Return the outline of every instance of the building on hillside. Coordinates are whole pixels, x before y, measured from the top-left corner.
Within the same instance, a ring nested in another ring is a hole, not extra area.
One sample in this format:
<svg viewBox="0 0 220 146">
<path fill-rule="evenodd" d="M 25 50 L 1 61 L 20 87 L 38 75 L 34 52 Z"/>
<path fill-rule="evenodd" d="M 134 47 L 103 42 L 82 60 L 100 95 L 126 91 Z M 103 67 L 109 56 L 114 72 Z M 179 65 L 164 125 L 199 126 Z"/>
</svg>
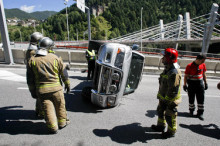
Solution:
<svg viewBox="0 0 220 146">
<path fill-rule="evenodd" d="M 101 5 L 92 7 L 92 13 L 95 17 L 101 15 L 107 8 L 107 6 L 99 6 Z"/>
</svg>

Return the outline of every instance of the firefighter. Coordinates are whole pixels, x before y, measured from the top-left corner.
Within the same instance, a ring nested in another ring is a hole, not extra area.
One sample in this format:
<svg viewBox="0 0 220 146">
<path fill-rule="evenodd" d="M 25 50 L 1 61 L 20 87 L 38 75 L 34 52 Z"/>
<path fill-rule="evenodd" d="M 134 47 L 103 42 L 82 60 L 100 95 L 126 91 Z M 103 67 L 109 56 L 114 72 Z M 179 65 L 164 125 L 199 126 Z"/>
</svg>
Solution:
<svg viewBox="0 0 220 146">
<path fill-rule="evenodd" d="M 195 98 L 196 96 L 198 108 L 197 112 L 197 116 L 200 120 L 204 120 L 203 114 L 204 110 L 204 98 L 205 91 L 203 91 L 208 89 L 208 86 L 206 78 L 206 66 L 204 62 L 205 62 L 206 56 L 202 55 L 198 55 L 195 61 L 187 65 L 185 72 L 183 90 L 184 88 L 184 91 L 188 92 L 189 102 L 189 112 L 190 116 L 193 116 L 193 113 L 195 109 L 195 103 L 194 105 Z"/>
<path fill-rule="evenodd" d="M 162 52 L 163 56 L 162 61 L 165 67 L 163 72 L 160 74 L 159 81 L 159 90 L 157 96 L 158 100 L 159 98 L 159 103 L 157 108 L 158 118 L 157 125 L 152 125 L 151 128 L 156 131 L 158 132 L 162 132 L 162 137 L 167 138 L 174 137 L 177 129 L 177 107 L 178 105 L 181 101 L 181 96 L 180 92 L 181 86 L 181 72 L 177 63 L 178 51 L 172 48 L 168 48 Z M 166 122 L 168 126 L 166 133 L 164 131 L 166 127 Z"/>
<path fill-rule="evenodd" d="M 43 35 L 42 34 L 38 32 L 33 32 L 35 33 L 31 34 L 30 39 L 30 43 L 28 48 L 26 52 L 25 62 L 27 66 L 29 59 L 30 61 L 30 58 L 36 54 L 37 46 L 37 45 L 39 41 L 39 40 L 43 38 Z M 35 109 L 35 113 L 37 117 L 38 118 L 42 119 L 44 117 L 44 113 L 42 109 L 41 103 L 39 98 L 36 99 Z"/>
<path fill-rule="evenodd" d="M 91 80 L 93 77 L 94 76 L 95 62 L 96 59 L 95 52 L 94 50 L 90 51 L 88 48 L 86 51 L 86 58 L 88 62 L 88 69 L 87 80 Z"/>
<path fill-rule="evenodd" d="M 30 43 L 28 48 L 26 52 L 25 63 L 27 64 L 30 58 L 36 54 L 37 47 L 39 40 L 43 38 L 43 35 L 42 34 L 38 32 L 33 32 L 35 33 L 31 34 L 30 39 Z"/>
<path fill-rule="evenodd" d="M 27 81 L 29 89 L 34 98 L 40 98 L 42 103 L 45 114 L 45 120 L 49 130 L 50 134 L 56 134 L 58 130 L 63 128 L 71 122 L 67 118 L 67 114 L 65 106 L 65 101 L 63 92 L 63 88 L 61 85 L 61 80 L 65 85 L 65 89 L 69 94 L 70 88 L 70 83 L 67 72 L 64 72 L 64 67 L 62 59 L 58 57 L 52 53 L 48 53 L 48 50 L 54 47 L 54 42 L 50 38 L 46 37 L 41 39 L 39 43 L 39 47 L 36 53 L 36 56 L 31 57 L 28 64 L 27 73 Z"/>
</svg>

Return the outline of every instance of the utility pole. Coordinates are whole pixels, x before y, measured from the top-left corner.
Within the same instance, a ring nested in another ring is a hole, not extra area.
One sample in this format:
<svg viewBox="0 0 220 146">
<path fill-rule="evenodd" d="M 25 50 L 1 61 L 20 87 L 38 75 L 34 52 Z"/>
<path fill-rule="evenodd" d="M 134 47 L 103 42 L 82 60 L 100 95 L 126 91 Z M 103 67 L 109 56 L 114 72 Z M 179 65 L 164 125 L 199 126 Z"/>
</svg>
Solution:
<svg viewBox="0 0 220 146">
<path fill-rule="evenodd" d="M 68 40 L 69 42 L 69 29 L 68 18 L 67 5 L 67 4 L 69 0 L 65 0 L 64 4 L 66 5 L 66 14 L 67 24 L 67 28 Z"/>
<path fill-rule="evenodd" d="M 141 9 L 141 52 L 142 50 L 142 16 L 143 6 Z"/>
<path fill-rule="evenodd" d="M 87 15 L 88 23 L 88 39 L 90 42 L 91 38 L 91 30 L 90 17 L 90 9 L 89 8 L 85 6 L 85 7 L 87 10 L 88 17 Z"/>
</svg>

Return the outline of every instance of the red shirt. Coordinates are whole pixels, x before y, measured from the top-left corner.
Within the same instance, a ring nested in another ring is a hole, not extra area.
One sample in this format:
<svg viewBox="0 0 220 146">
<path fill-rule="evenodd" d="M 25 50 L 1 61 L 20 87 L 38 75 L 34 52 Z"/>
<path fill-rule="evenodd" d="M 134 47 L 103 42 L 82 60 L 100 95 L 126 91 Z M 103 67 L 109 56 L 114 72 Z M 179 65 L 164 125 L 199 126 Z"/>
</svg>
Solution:
<svg viewBox="0 0 220 146">
<path fill-rule="evenodd" d="M 198 65 L 193 62 L 189 64 L 188 64 L 185 71 L 186 72 L 184 73 L 189 75 L 189 78 L 187 79 L 194 80 L 202 80 L 203 78 L 203 73 L 207 71 L 205 63 L 203 63 L 200 65 Z"/>
</svg>

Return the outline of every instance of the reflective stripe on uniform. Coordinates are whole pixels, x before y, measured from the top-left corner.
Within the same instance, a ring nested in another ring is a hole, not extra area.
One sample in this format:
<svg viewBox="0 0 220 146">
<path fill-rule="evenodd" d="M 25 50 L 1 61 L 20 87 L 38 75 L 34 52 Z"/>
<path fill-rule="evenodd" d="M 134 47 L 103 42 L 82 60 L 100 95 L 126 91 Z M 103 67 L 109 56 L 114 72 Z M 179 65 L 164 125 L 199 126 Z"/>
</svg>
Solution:
<svg viewBox="0 0 220 146">
<path fill-rule="evenodd" d="M 163 75 L 162 73 L 161 77 L 168 79 L 168 75 Z"/>
<path fill-rule="evenodd" d="M 189 75 L 189 80 L 203 80 L 203 74 L 198 74 L 200 75 Z"/>
<path fill-rule="evenodd" d="M 37 88 L 42 88 L 53 87 L 60 86 L 60 82 L 56 82 L 58 83 L 45 84 L 38 85 Z"/>
<path fill-rule="evenodd" d="M 58 123 L 61 123 L 66 122 L 66 119 L 62 119 L 58 120 Z"/>
<path fill-rule="evenodd" d="M 164 124 L 162 125 L 166 124 L 166 120 L 161 118 L 158 118 L 158 124 L 161 124 L 159 125 Z"/>
<path fill-rule="evenodd" d="M 37 86 L 39 86 L 39 78 L 37 70 L 35 61 L 32 61 L 33 68 L 34 74 L 35 72 L 36 85 Z"/>
<path fill-rule="evenodd" d="M 204 105 L 202 104 L 198 104 L 198 109 L 200 110 L 204 110 Z"/>
<path fill-rule="evenodd" d="M 49 127 L 47 128 L 52 128 L 58 125 L 55 123 L 54 124 L 50 124 L 46 125 Z"/>
<path fill-rule="evenodd" d="M 189 104 L 189 109 L 195 109 L 195 104 Z"/>
<path fill-rule="evenodd" d="M 172 126 L 168 125 L 168 130 L 173 131 L 171 132 L 175 132 L 177 130 L 177 126 L 176 122 L 177 124 L 176 120 L 176 116 L 171 116 L 171 125 Z"/>
<path fill-rule="evenodd" d="M 67 79 L 64 83 L 65 85 L 69 85 L 70 83 L 69 79 L 68 81 Z"/>
</svg>

